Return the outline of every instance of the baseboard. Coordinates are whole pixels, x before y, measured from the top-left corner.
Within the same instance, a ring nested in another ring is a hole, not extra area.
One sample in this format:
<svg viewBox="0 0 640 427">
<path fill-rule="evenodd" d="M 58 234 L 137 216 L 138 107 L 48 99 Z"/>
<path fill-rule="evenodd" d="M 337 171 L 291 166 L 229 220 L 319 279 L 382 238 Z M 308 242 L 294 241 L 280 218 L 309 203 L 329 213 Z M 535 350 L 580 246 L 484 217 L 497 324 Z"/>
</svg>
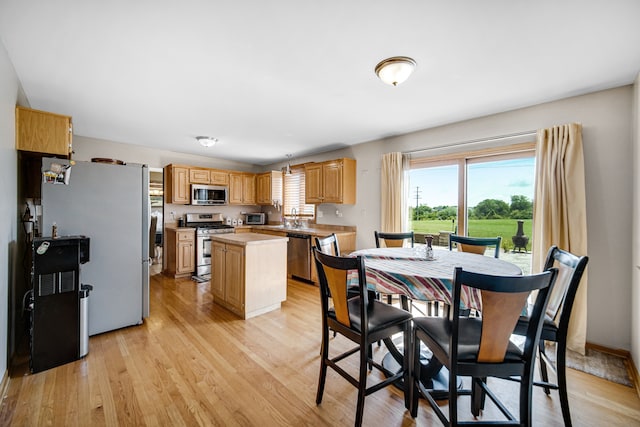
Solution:
<svg viewBox="0 0 640 427">
<path fill-rule="evenodd" d="M 604 353 L 606 353 L 617 356 L 622 358 L 628 374 L 630 379 L 633 384 L 637 394 L 640 398 L 640 376 L 636 367 L 632 359 L 631 353 L 629 351 L 621 349 L 613 349 L 603 346 L 587 342 L 585 347 Z"/>
</svg>

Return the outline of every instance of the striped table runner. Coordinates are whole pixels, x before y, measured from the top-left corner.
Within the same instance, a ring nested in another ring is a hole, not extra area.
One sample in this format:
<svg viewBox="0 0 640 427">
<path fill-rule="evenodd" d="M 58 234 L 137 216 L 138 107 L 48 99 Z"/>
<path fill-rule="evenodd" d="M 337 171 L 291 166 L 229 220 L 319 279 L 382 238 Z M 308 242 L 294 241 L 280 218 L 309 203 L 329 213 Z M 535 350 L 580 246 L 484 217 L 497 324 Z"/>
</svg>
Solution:
<svg viewBox="0 0 640 427">
<path fill-rule="evenodd" d="M 425 260 L 423 247 L 415 248 L 378 248 L 355 251 L 350 256 L 362 255 L 365 259 L 367 282 L 368 286 L 374 286 L 377 291 L 389 294 L 405 294 L 416 300 L 439 301 L 450 304 L 454 268 L 459 266 L 467 270 L 485 274 L 504 275 L 522 275 L 521 269 L 515 265 L 505 261 L 491 257 L 463 252 L 434 249 L 435 260 Z M 481 311 L 482 304 L 479 291 L 471 292 L 469 288 L 463 287 L 461 298 L 464 305 Z M 357 283 L 357 272 L 350 273 L 349 281 L 353 284 Z"/>
</svg>

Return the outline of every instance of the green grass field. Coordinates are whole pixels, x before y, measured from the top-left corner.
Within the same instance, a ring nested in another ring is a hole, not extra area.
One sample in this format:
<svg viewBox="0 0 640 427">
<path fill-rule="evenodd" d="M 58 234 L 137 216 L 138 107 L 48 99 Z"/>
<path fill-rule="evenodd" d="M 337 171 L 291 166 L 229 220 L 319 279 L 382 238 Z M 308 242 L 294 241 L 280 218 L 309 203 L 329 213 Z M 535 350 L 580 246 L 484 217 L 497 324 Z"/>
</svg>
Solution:
<svg viewBox="0 0 640 427">
<path fill-rule="evenodd" d="M 501 236 L 503 248 L 512 249 L 513 245 L 511 237 L 515 235 L 517 231 L 517 222 L 515 219 L 477 220 L 471 219 L 468 225 L 468 235 L 472 237 L 492 237 Z M 429 233 L 436 234 L 442 231 L 454 231 L 451 220 L 424 220 L 422 221 L 411 221 L 411 229 L 417 233 Z M 525 235 L 531 238 L 532 228 L 532 220 L 524 220 L 523 230 Z"/>
</svg>

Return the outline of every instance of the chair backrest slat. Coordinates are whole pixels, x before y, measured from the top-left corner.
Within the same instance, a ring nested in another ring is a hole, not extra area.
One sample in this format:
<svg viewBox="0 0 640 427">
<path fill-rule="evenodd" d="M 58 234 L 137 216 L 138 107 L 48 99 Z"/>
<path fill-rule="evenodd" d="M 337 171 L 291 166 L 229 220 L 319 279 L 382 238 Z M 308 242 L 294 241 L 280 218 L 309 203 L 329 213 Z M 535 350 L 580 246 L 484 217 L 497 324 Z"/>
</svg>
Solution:
<svg viewBox="0 0 640 427">
<path fill-rule="evenodd" d="M 495 292 L 485 290 L 481 291 L 483 304 L 482 319 L 483 326 L 482 327 L 481 338 L 478 356 L 478 361 L 488 363 L 498 363 L 503 361 L 507 348 L 509 340 L 522 311 L 526 304 L 530 292 L 511 293 Z"/>
<path fill-rule="evenodd" d="M 324 237 L 315 237 L 315 243 L 316 247 L 323 253 L 336 256 L 340 256 L 340 252 L 338 240 L 336 234 L 332 233 L 331 235 Z"/>
<path fill-rule="evenodd" d="M 374 231 L 375 242 L 377 248 L 384 247 L 403 247 L 406 240 L 410 245 L 410 247 L 414 247 L 415 240 L 413 231 L 408 232 L 396 233 L 389 233 Z"/>
<path fill-rule="evenodd" d="M 347 294 L 347 270 L 343 270 L 324 266 L 324 270 L 332 299 L 337 321 L 349 327 L 351 326 L 349 314 Z"/>
<path fill-rule="evenodd" d="M 452 234 L 449 237 L 449 250 L 452 250 L 454 242 L 456 243 L 459 251 L 479 254 L 484 255 L 487 248 L 489 246 L 495 247 L 494 254 L 494 258 L 499 258 L 499 254 L 501 243 L 501 235 L 494 238 L 487 238 L 469 237 Z"/>
<path fill-rule="evenodd" d="M 588 256 L 578 256 L 563 250 L 554 245 L 549 250 L 545 264 L 545 270 L 553 267 L 558 269 L 558 276 L 550 297 L 546 312 L 547 317 L 553 320 L 558 324 L 560 321 L 560 317 L 564 317 L 564 322 L 568 323 L 573 303 L 574 298 L 588 262 Z"/>
</svg>

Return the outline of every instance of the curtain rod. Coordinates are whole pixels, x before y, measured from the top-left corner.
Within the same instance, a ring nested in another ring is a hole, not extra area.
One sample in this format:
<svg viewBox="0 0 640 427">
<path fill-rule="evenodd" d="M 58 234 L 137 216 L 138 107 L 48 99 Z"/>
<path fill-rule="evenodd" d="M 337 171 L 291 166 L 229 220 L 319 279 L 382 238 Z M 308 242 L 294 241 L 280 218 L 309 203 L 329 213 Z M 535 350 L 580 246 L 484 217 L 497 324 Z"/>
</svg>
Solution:
<svg viewBox="0 0 640 427">
<path fill-rule="evenodd" d="M 463 141 L 451 144 L 445 144 L 428 148 L 403 152 L 403 154 L 412 154 L 434 150 L 444 148 L 448 148 L 461 146 L 494 141 L 505 139 L 532 135 L 530 136 L 536 135 L 537 131 L 532 129 L 531 131 L 527 131 L 497 136 L 478 139 L 473 140 Z"/>
</svg>

